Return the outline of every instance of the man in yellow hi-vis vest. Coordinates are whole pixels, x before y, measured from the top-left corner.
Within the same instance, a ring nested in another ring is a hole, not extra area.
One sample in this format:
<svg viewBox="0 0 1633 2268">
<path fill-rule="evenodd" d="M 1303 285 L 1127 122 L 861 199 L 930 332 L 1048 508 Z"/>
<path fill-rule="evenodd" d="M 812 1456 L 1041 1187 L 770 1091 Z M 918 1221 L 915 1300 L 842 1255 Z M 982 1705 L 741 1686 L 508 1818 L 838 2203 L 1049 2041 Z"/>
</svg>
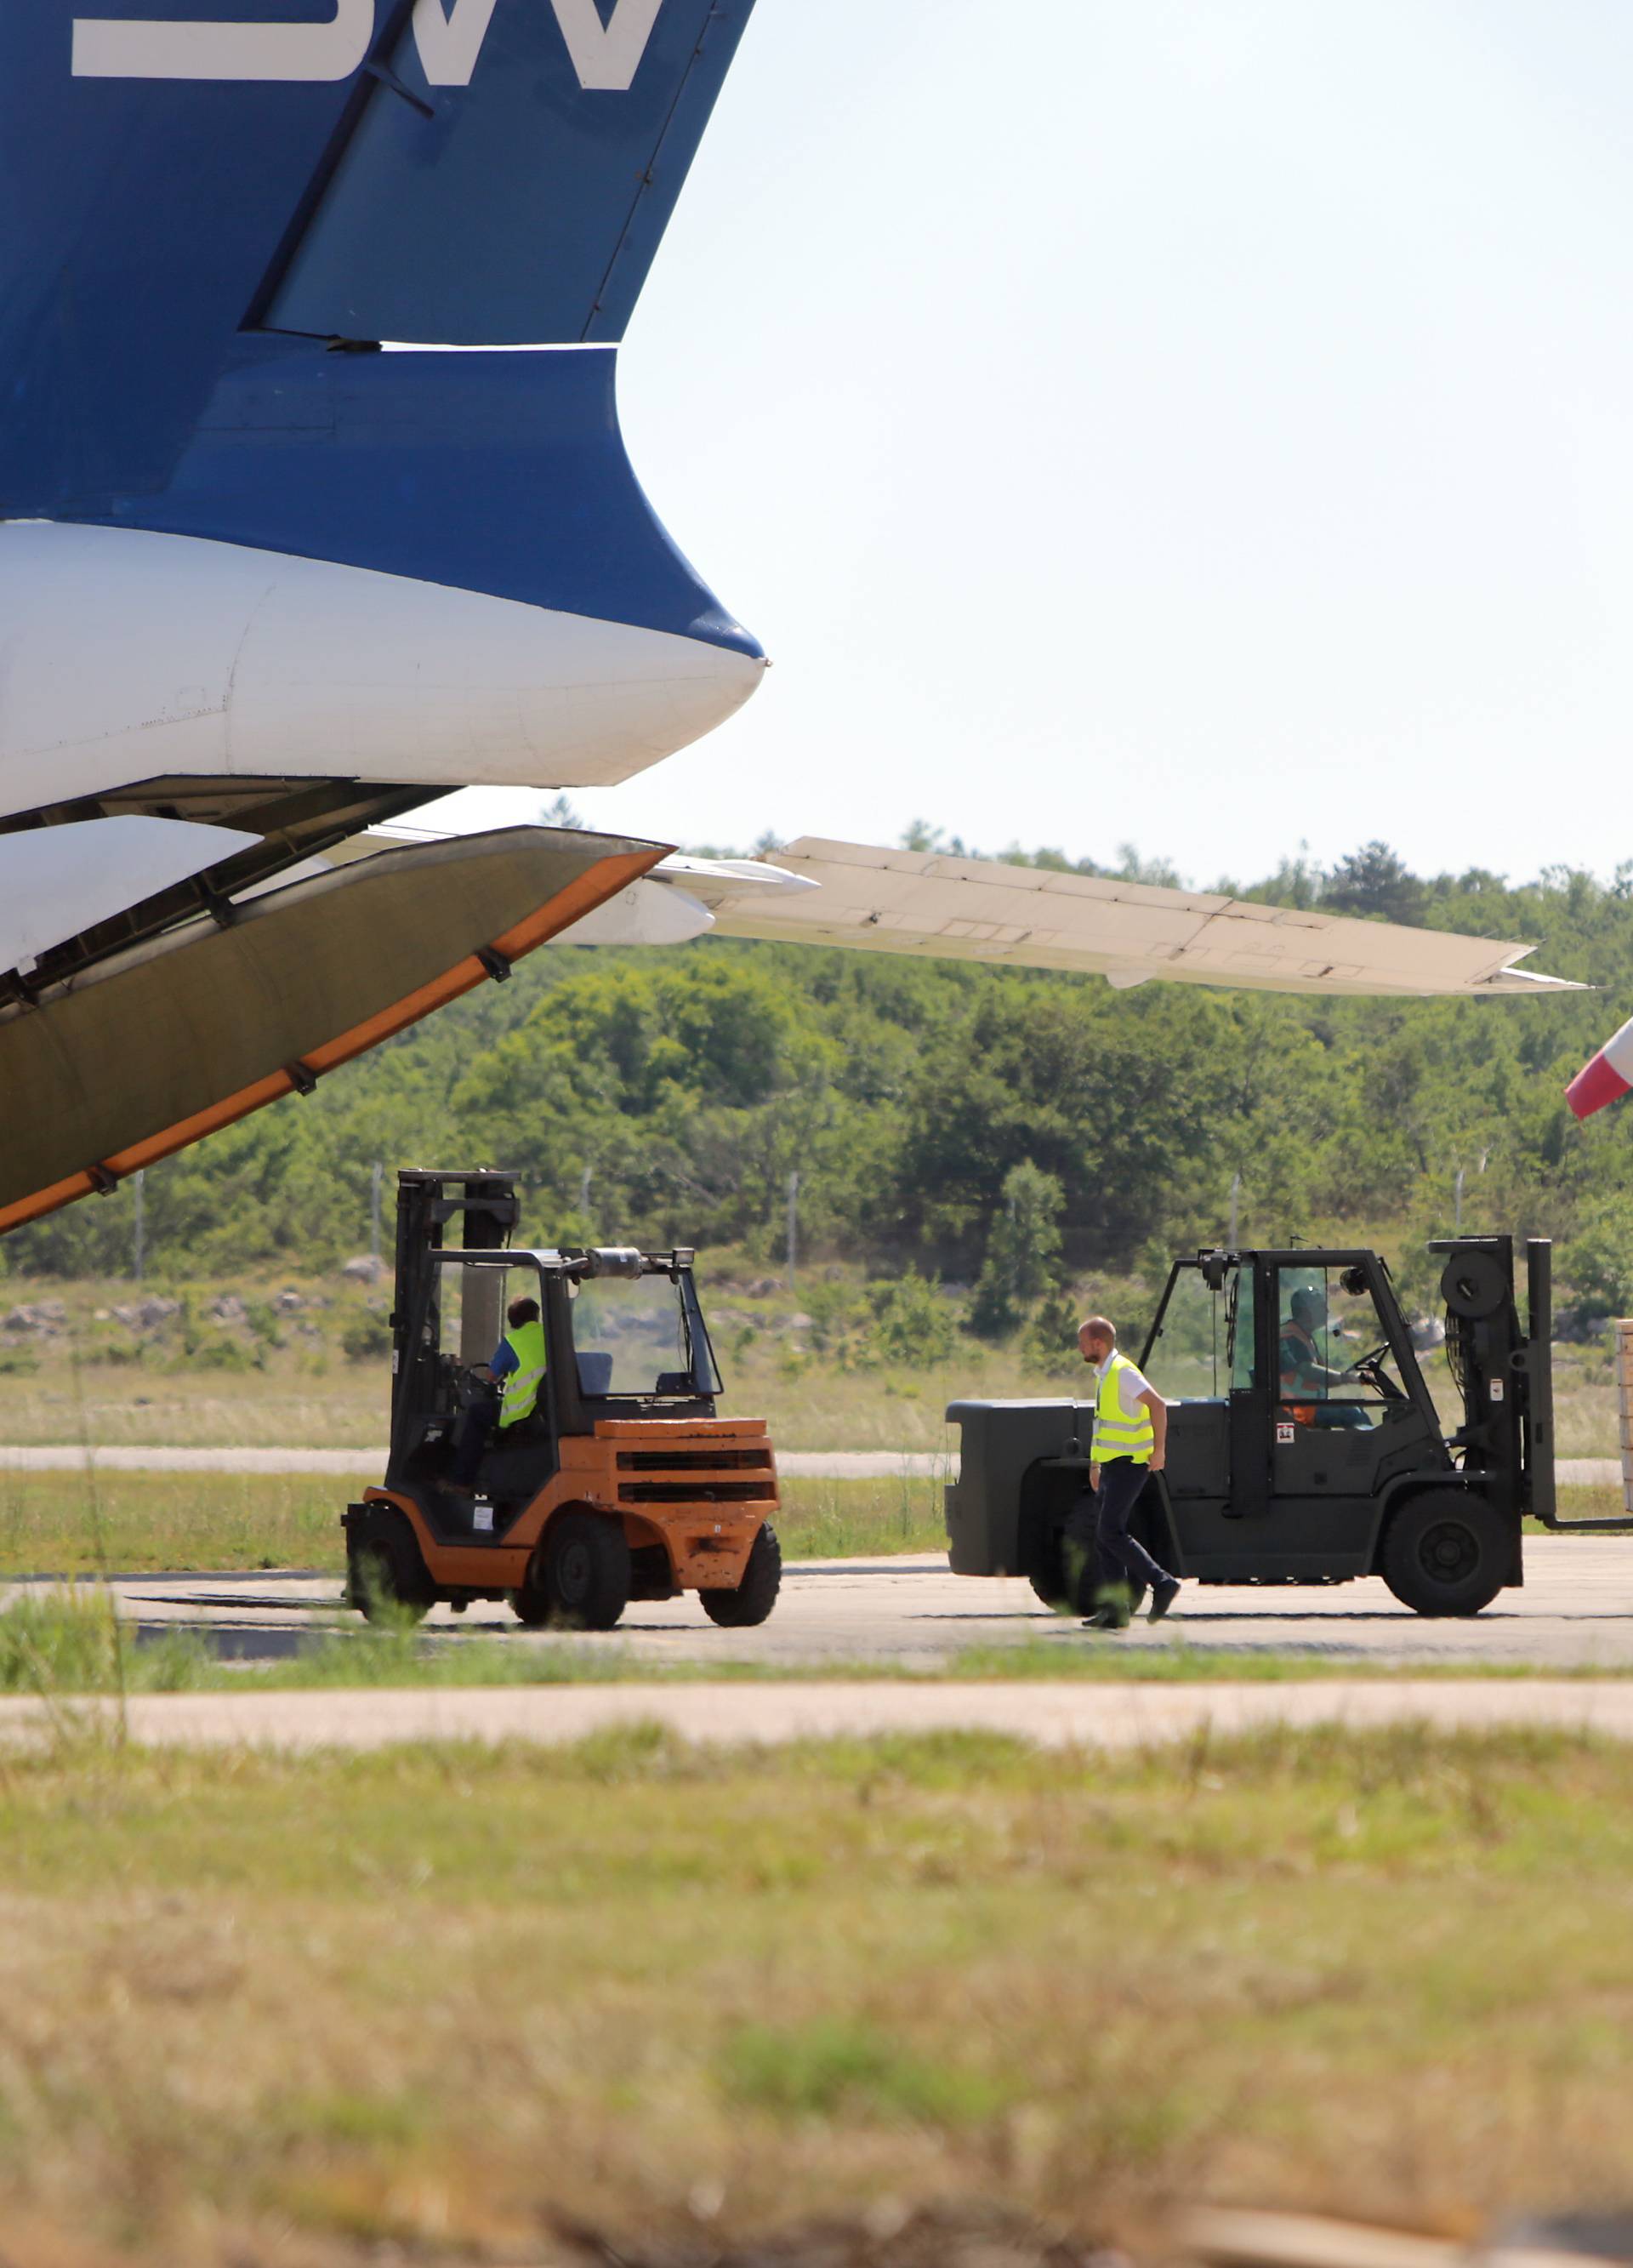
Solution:
<svg viewBox="0 0 1633 2268">
<path fill-rule="evenodd" d="M 1180 1592 L 1180 1580 L 1163 1568 L 1129 1531 L 1129 1521 L 1150 1474 L 1162 1471 L 1166 1461 L 1166 1406 L 1136 1365 L 1117 1351 L 1115 1326 L 1098 1314 L 1086 1320 L 1079 1329 L 1079 1350 L 1096 1374 L 1095 1418 L 1089 1475 L 1100 1583 L 1099 1603 L 1084 1627 L 1116 1630 L 1127 1625 L 1129 1597 L 1137 1585 L 1150 1587 L 1150 1621 L 1162 1620 Z"/>
<path fill-rule="evenodd" d="M 453 1494 L 471 1495 L 482 1456 L 496 1429 L 502 1432 L 533 1412 L 546 1370 L 546 1339 L 537 1300 L 519 1297 L 507 1307 L 507 1330 L 489 1366 L 475 1366 L 470 1374 L 476 1386 L 460 1423 L 445 1485 Z"/>
</svg>

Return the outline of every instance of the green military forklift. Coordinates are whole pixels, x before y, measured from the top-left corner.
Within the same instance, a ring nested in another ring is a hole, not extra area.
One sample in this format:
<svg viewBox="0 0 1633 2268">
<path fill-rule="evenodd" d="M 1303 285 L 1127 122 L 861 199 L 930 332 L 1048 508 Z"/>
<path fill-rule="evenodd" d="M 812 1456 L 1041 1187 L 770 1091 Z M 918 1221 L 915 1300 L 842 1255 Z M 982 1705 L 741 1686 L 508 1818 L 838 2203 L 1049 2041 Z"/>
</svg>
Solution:
<svg viewBox="0 0 1633 2268">
<path fill-rule="evenodd" d="M 1442 1261 L 1445 1366 L 1461 1422 L 1445 1429 L 1386 1263 L 1362 1249 L 1204 1250 L 1174 1263 L 1138 1362 L 1170 1405 L 1166 1469 L 1149 1482 L 1131 1524 L 1157 1558 L 1192 1582 L 1213 1585 L 1328 1585 L 1379 1574 L 1403 1605 L 1425 1616 L 1473 1616 L 1523 1578 L 1522 1523 L 1627 1533 L 1633 1521 L 1559 1521 L 1556 1508 L 1551 1354 L 1551 1245 L 1535 1238 L 1524 1246 L 1526 1314 L 1519 1313 L 1513 1238 L 1469 1235 L 1430 1245 Z M 953 1403 L 946 1417 L 962 1429 L 960 1478 L 946 1489 L 945 1513 L 953 1572 L 1025 1577 L 1050 1606 L 1088 1612 L 1097 1573 L 1064 1548 L 1064 1528 L 1086 1484 L 1093 1403 L 1063 1400 Z"/>
</svg>

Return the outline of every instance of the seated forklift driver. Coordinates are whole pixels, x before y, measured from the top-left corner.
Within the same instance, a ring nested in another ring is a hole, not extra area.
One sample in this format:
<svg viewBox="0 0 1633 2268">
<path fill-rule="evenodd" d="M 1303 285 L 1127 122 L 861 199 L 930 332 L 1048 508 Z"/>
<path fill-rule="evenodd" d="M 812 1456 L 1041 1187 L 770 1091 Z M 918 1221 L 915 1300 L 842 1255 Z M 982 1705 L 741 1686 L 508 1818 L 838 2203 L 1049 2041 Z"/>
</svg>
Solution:
<svg viewBox="0 0 1633 2268">
<path fill-rule="evenodd" d="M 445 1485 L 457 1494 L 474 1494 L 476 1474 L 496 1428 L 502 1432 L 533 1414 L 547 1365 L 546 1342 L 539 1303 L 532 1298 L 518 1298 L 507 1309 L 508 1329 L 489 1366 L 474 1366 L 470 1374 L 478 1386 L 460 1421 L 451 1467 Z"/>
<path fill-rule="evenodd" d="M 1368 1427 L 1372 1422 L 1364 1408 L 1353 1402 L 1332 1402 L 1326 1398 L 1333 1387 L 1345 1382 L 1349 1373 L 1328 1367 L 1320 1360 L 1316 1334 L 1326 1327 L 1328 1309 L 1320 1293 L 1308 1288 L 1293 1291 L 1289 1303 L 1290 1312 L 1283 1325 L 1278 1344 L 1278 1367 L 1282 1401 L 1298 1423 L 1320 1428 Z M 1322 1398 L 1313 1402 L 1300 1397 L 1313 1393 Z"/>
</svg>

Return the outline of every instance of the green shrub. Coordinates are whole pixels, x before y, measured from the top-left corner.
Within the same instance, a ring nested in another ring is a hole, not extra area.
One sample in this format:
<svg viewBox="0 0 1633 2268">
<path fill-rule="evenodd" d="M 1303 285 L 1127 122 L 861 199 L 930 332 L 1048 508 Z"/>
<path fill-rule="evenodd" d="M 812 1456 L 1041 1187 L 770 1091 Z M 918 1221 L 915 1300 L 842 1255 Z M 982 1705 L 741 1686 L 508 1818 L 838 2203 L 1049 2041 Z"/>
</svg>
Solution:
<svg viewBox="0 0 1633 2268">
<path fill-rule="evenodd" d="M 257 1340 L 272 1348 L 282 1348 L 285 1343 L 276 1310 L 267 1300 L 248 1301 L 246 1310 L 246 1321 L 248 1328 Z"/>
<path fill-rule="evenodd" d="M 1021 1351 L 1025 1366 L 1044 1377 L 1077 1382 L 1085 1374 L 1077 1336 L 1082 1317 L 1077 1306 L 1064 1292 L 1057 1292 L 1046 1297 L 1028 1321 L 1022 1338 Z"/>
<path fill-rule="evenodd" d="M 392 1333 L 384 1317 L 371 1309 L 364 1308 L 356 1311 L 346 1318 L 342 1329 L 341 1342 L 343 1351 L 349 1360 L 357 1362 L 384 1359 L 391 1353 L 393 1344 Z"/>
<path fill-rule="evenodd" d="M 1633 1314 L 1633 1197 L 1615 1192 L 1584 1206 L 1576 1235 L 1570 1240 L 1560 1256 L 1560 1275 L 1574 1292 L 1584 1322 Z"/>
<path fill-rule="evenodd" d="M 848 1341 L 867 1314 L 867 1300 L 859 1287 L 842 1281 L 820 1281 L 802 1289 L 802 1305 L 810 1317 L 809 1344 L 820 1352 L 846 1352 Z"/>
<path fill-rule="evenodd" d="M 984 2119 L 1004 2106 L 1004 2092 L 987 2074 L 960 2070 L 914 2051 L 866 2021 L 844 2017 L 820 2017 L 798 2025 L 747 2025 L 727 2043 L 721 2074 L 727 2096 L 769 2116 L 797 2119 L 842 2117 L 864 2121 L 956 2125 Z"/>
<path fill-rule="evenodd" d="M 224 1331 L 211 1336 L 196 1336 L 190 1347 L 185 1348 L 180 1367 L 239 1374 L 264 1366 L 264 1349 L 258 1344 L 252 1349 Z"/>
<path fill-rule="evenodd" d="M 867 1351 L 872 1361 L 924 1368 L 951 1359 L 957 1344 L 956 1329 L 945 1301 L 934 1285 L 911 1269 L 888 1285 L 873 1286 L 868 1297 L 873 1314 Z"/>
<path fill-rule="evenodd" d="M 84 1360 L 110 1366 L 133 1366 L 141 1365 L 145 1359 L 146 1348 L 143 1340 L 127 1329 L 92 1332 L 81 1344 Z"/>
<path fill-rule="evenodd" d="M 133 1643 L 131 1634 L 120 1630 L 110 1594 L 99 1587 L 24 1595 L 0 1615 L 0 1692 L 32 1693 L 48 1699 L 78 1694 L 110 1693 L 122 1689 L 183 1691 L 204 1681 L 209 1654 L 199 1632 L 181 1630 L 167 1632 L 150 1644 Z"/>
<path fill-rule="evenodd" d="M 989 1340 L 1005 1337 L 1019 1325 L 1027 1307 L 1046 1291 L 1058 1264 L 1063 1244 L 1059 1222 L 1065 1197 L 1059 1180 L 1025 1160 L 1010 1170 L 1003 1182 L 1000 1206 L 992 1218 L 985 1261 L 977 1285 L 970 1321 L 975 1334 Z"/>
</svg>

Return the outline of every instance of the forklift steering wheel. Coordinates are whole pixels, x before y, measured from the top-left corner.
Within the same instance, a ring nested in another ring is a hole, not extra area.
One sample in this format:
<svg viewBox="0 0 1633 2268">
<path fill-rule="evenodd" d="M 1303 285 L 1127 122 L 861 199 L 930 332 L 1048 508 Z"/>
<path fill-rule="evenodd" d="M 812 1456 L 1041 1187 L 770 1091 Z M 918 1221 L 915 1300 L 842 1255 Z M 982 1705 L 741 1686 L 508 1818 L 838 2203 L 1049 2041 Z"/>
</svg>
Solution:
<svg viewBox="0 0 1633 2268">
<path fill-rule="evenodd" d="M 1345 1378 L 1375 1369 L 1376 1366 L 1390 1354 L 1392 1351 L 1388 1342 L 1385 1342 L 1357 1359 L 1343 1369 L 1340 1375 Z"/>
</svg>

